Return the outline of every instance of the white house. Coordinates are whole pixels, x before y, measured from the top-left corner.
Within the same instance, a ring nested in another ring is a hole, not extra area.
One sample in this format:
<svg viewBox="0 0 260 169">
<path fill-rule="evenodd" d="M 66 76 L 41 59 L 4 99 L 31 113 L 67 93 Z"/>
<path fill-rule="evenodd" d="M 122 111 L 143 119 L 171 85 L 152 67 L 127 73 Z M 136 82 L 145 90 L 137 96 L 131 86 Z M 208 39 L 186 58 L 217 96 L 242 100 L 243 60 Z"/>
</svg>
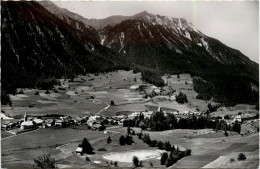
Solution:
<svg viewBox="0 0 260 169">
<path fill-rule="evenodd" d="M 132 85 L 130 88 L 130 90 L 135 90 L 139 89 L 139 85 Z"/>
<path fill-rule="evenodd" d="M 83 148 L 81 147 L 77 147 L 76 152 L 77 154 L 81 154 L 83 150 Z"/>
<path fill-rule="evenodd" d="M 235 116 L 233 121 L 235 122 L 236 121 L 240 123 L 242 122 L 242 120 L 241 115 L 236 115 L 238 116 Z"/>
<path fill-rule="evenodd" d="M 35 126 L 33 122 L 34 121 L 25 121 L 21 123 L 20 127 L 22 130 L 26 129 L 30 129 L 35 128 Z"/>
</svg>

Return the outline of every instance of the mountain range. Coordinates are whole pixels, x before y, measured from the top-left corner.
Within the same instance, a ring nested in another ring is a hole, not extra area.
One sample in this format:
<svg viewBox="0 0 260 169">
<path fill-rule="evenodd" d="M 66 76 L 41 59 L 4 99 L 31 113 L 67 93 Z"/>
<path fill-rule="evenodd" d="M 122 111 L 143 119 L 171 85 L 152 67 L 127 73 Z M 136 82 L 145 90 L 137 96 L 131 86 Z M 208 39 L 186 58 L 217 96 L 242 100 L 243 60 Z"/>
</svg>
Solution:
<svg viewBox="0 0 260 169">
<path fill-rule="evenodd" d="M 224 102 L 230 101 L 235 103 L 254 102 L 258 101 L 258 85 L 259 81 L 258 64 L 252 61 L 238 50 L 230 48 L 218 40 L 204 34 L 197 29 L 189 22 L 183 18 L 176 18 L 151 14 L 145 11 L 131 16 L 113 16 L 103 19 L 88 19 L 67 10 L 59 7 L 50 2 L 2 2 L 2 8 L 1 12 L 2 16 L 1 26 L 2 36 L 2 96 L 6 93 L 14 93 L 17 87 L 35 87 L 37 83 L 49 78 L 72 77 L 78 74 L 90 72 L 98 72 L 111 71 L 119 69 L 132 69 L 136 72 L 141 72 L 143 80 L 154 84 L 161 87 L 164 83 L 160 76 L 164 74 L 190 73 L 194 77 L 198 77 L 203 80 L 199 81 L 195 81 L 194 86 L 199 94 L 213 96 L 217 101 Z"/>
</svg>

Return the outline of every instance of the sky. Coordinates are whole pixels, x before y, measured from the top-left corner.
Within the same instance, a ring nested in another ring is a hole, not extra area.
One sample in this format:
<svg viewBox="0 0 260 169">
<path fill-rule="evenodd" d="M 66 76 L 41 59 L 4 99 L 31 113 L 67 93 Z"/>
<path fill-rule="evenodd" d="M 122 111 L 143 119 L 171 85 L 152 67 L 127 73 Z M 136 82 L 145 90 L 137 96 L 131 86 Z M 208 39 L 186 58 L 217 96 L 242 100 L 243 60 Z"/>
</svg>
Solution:
<svg viewBox="0 0 260 169">
<path fill-rule="evenodd" d="M 86 18 L 93 18 L 100 19 L 115 15 L 119 15 L 130 16 L 143 11 L 146 11 L 152 14 L 156 14 L 178 18 L 184 18 L 195 26 L 199 30 L 206 35 L 217 39 L 228 46 L 232 48 L 240 50 L 245 55 L 255 62 L 259 63 L 259 5 L 257 1 L 190 1 L 123 1 L 69 1 L 56 1 L 55 4 L 63 8 L 65 8 Z"/>
</svg>

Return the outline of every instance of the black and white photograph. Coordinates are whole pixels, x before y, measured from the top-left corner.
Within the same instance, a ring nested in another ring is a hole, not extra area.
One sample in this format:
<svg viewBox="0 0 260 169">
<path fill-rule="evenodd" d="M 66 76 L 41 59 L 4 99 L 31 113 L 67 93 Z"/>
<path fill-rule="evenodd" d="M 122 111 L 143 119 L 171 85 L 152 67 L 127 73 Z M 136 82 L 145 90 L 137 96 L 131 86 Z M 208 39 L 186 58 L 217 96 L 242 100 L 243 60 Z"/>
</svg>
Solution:
<svg viewBox="0 0 260 169">
<path fill-rule="evenodd" d="M 1 126 L 1 168 L 11 169 L 50 168 L 152 168 L 156 169 L 177 168 L 246 168 L 259 169 L 259 1 L 253 1 L 180 1 L 152 1 L 148 0 L 116 1 L 79 0 L 61 1 L 8 1 L 1 1 Z"/>
</svg>

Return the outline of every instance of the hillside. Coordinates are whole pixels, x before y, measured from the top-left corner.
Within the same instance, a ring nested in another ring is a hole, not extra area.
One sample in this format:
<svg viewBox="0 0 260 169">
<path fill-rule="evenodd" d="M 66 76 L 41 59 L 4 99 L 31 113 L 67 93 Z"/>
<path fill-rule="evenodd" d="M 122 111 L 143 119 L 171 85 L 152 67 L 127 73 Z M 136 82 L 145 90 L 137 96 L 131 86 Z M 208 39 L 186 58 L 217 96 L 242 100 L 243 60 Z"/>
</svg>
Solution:
<svg viewBox="0 0 260 169">
<path fill-rule="evenodd" d="M 224 102 L 230 101 L 233 102 L 249 102 L 258 100 L 257 91 L 252 90 L 253 86 L 258 86 L 258 65 L 240 52 L 227 46 L 216 39 L 206 36 L 194 27 L 193 25 L 182 18 L 174 18 L 150 14 L 146 12 L 142 12 L 114 26 L 107 26 L 99 31 L 103 39 L 101 39 L 104 45 L 118 52 L 127 58 L 132 64 L 132 68 L 142 72 L 154 70 L 159 74 L 176 74 L 186 72 L 199 77 L 207 81 L 212 85 L 212 89 L 206 89 L 203 93 L 214 97 L 217 101 Z M 199 84 L 195 83 L 199 93 L 202 88 L 207 88 L 208 84 L 204 84 L 203 87 Z M 147 79 L 149 80 L 150 75 L 148 72 Z M 159 78 L 155 80 L 160 84 Z"/>
<path fill-rule="evenodd" d="M 223 102 L 231 104 L 238 103 L 253 103 L 258 102 L 258 87 L 259 81 L 258 64 L 252 61 L 238 50 L 230 48 L 216 39 L 209 37 L 198 30 L 189 22 L 182 18 L 175 18 L 151 14 L 145 11 L 132 16 L 113 16 L 103 19 L 88 19 L 64 9 L 60 8 L 49 2 L 2 2 L 2 9 L 2 70 L 3 74 L 2 81 L 2 100 L 5 100 L 5 93 L 14 93 L 17 87 L 39 87 L 45 79 L 65 77 L 70 78 L 78 74 L 83 74 L 89 72 L 101 72 L 119 69 L 132 69 L 136 72 L 141 72 L 143 80 L 158 86 L 163 86 L 164 82 L 160 77 L 165 74 L 190 73 L 194 78 L 194 88 L 199 94 L 198 98 L 207 99 L 213 97 L 218 102 Z"/>
<path fill-rule="evenodd" d="M 16 88 L 21 87 L 35 87 L 41 82 L 53 77 L 58 78 L 64 76 L 70 78 L 77 74 L 89 72 L 111 71 L 115 69 L 124 67 L 125 62 L 121 62 L 117 53 L 101 45 L 96 32 L 93 28 L 85 26 L 82 22 L 71 19 L 69 24 L 56 17 L 36 2 L 2 2 L 2 7 L 1 14 L 3 19 L 1 23 L 2 39 L 2 104 L 4 100 L 5 93 L 14 93 Z"/>
</svg>

